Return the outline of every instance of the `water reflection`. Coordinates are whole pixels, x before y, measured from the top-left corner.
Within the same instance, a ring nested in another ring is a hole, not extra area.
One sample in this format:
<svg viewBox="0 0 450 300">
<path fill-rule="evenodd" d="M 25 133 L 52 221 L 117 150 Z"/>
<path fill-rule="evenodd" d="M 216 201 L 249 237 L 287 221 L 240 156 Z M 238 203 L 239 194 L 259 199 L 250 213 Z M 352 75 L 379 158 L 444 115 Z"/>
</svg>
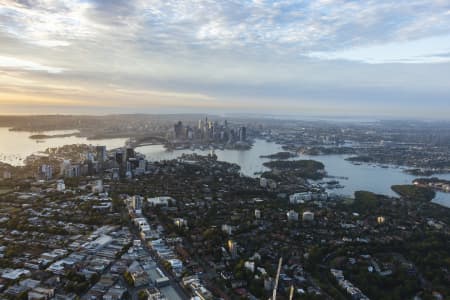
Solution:
<svg viewBox="0 0 450 300">
<path fill-rule="evenodd" d="M 391 196 L 398 196 L 391 190 L 391 186 L 395 184 L 411 184 L 416 177 L 403 172 L 403 169 L 396 167 L 383 168 L 373 165 L 363 164 L 359 165 L 355 165 L 344 159 L 348 156 L 340 155 L 314 156 L 302 155 L 295 159 L 311 159 L 323 162 L 326 170 L 330 176 L 347 177 L 347 180 L 339 179 L 344 188 L 331 191 L 338 194 L 352 196 L 356 190 L 365 190 Z M 259 157 L 262 155 L 267 155 L 282 151 L 281 146 L 272 142 L 268 142 L 263 140 L 256 140 L 252 149 L 247 151 L 229 150 L 216 150 L 215 152 L 219 160 L 235 163 L 241 165 L 241 172 L 248 176 L 252 176 L 267 169 L 261 165 L 269 159 Z M 138 151 L 146 155 L 147 159 L 157 161 L 174 159 L 185 153 L 196 153 L 205 155 L 210 152 L 206 150 L 202 151 L 182 150 L 166 151 L 163 146 L 159 145 L 139 147 Z M 446 193 L 438 192 L 434 202 L 445 206 L 450 207 L 450 194 Z M 450 174 L 440 174 L 439 178 L 450 180 Z"/>
<path fill-rule="evenodd" d="M 366 164 L 355 165 L 345 160 L 346 156 L 341 155 L 313 156 L 301 155 L 298 159 L 312 159 L 320 161 L 324 164 L 329 175 L 348 178 L 348 180 L 339 179 L 344 188 L 332 191 L 339 194 L 351 195 L 358 190 L 366 190 L 381 194 L 396 196 L 390 187 L 394 184 L 409 184 L 417 177 L 405 173 L 398 167 L 382 168 Z M 69 144 L 81 144 L 106 145 L 110 149 L 124 146 L 126 139 L 122 138 L 91 141 L 80 137 L 68 137 L 47 139 L 40 143 L 28 137 L 33 134 L 26 132 L 13 132 L 5 128 L 0 128 L 0 160 L 15 165 L 22 165 L 24 160 L 28 155 L 44 150 L 49 147 L 58 147 Z M 267 169 L 261 164 L 270 160 L 259 156 L 273 154 L 282 150 L 281 146 L 275 143 L 257 139 L 252 149 L 247 151 L 237 150 L 215 150 L 219 160 L 237 164 L 241 166 L 241 171 L 244 175 L 251 176 Z M 173 160 L 185 153 L 194 153 L 205 155 L 209 154 L 210 150 L 182 150 L 166 151 L 162 145 L 152 145 L 136 148 L 139 152 L 145 154 L 149 161 Z M 450 208 L 450 194 L 438 192 L 435 202 Z M 41 132 L 50 135 L 71 133 L 74 131 L 62 131 Z M 450 174 L 441 174 L 439 178 L 450 180 Z"/>
<path fill-rule="evenodd" d="M 122 138 L 101 140 L 89 140 L 86 138 L 73 136 L 67 137 L 60 137 L 38 140 L 30 139 L 29 136 L 36 134 L 53 135 L 68 134 L 76 132 L 72 130 L 59 130 L 35 133 L 25 132 L 9 131 L 9 129 L 4 127 L 0 127 L 0 161 L 8 163 L 16 166 L 23 165 L 23 160 L 31 154 L 53 147 L 58 147 L 71 144 L 81 144 L 106 145 L 109 149 L 124 146 L 126 139 Z"/>
<path fill-rule="evenodd" d="M 257 139 L 255 142 L 251 150 L 244 151 L 240 150 L 214 150 L 219 160 L 237 164 L 241 166 L 241 173 L 248 176 L 254 176 L 254 174 L 266 170 L 266 169 L 262 164 L 269 159 L 260 158 L 261 155 L 267 155 L 282 151 L 281 145 L 276 144 Z M 180 150 L 166 151 L 162 145 L 151 145 L 137 148 L 138 152 L 145 154 L 147 159 L 151 161 L 171 160 L 180 156 L 184 153 L 189 154 L 195 153 L 203 155 L 209 154 L 211 150 Z"/>
</svg>

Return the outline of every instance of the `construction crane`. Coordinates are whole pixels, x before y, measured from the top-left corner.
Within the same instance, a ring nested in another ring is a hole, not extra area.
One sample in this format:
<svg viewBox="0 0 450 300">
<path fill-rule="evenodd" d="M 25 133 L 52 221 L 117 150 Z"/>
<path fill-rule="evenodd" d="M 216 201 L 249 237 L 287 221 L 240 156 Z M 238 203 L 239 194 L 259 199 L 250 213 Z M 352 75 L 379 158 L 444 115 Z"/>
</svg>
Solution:
<svg viewBox="0 0 450 300">
<path fill-rule="evenodd" d="M 282 261 L 283 259 L 284 258 L 280 257 L 278 266 L 277 273 L 275 281 L 275 283 L 273 291 L 272 300 L 276 300 L 277 291 L 278 287 L 279 278 L 281 270 L 282 265 Z"/>
</svg>

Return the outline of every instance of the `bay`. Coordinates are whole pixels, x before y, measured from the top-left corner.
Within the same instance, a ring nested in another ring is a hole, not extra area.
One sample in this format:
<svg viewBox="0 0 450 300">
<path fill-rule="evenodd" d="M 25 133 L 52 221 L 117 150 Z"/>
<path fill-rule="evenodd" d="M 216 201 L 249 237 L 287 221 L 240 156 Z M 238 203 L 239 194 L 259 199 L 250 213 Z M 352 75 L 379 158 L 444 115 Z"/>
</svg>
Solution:
<svg viewBox="0 0 450 300">
<path fill-rule="evenodd" d="M 323 163 L 329 176 L 336 176 L 344 188 L 331 190 L 330 193 L 352 196 L 356 190 L 365 190 L 380 194 L 396 196 L 390 187 L 395 184 L 411 184 L 416 177 L 403 172 L 402 168 L 391 166 L 387 168 L 366 164 L 356 165 L 344 159 L 349 156 L 341 155 L 332 155 L 318 156 L 300 155 L 297 159 L 313 159 Z M 61 130 L 42 132 L 23 132 L 11 131 L 7 128 L 0 128 L 0 161 L 16 165 L 23 165 L 23 161 L 28 155 L 42 151 L 50 147 L 58 147 L 70 144 L 81 144 L 104 145 L 109 149 L 123 147 L 128 139 L 122 138 L 95 140 L 90 140 L 86 138 L 73 136 L 67 137 L 60 137 L 44 139 L 37 142 L 29 137 L 34 134 L 52 135 L 73 133 L 74 131 Z M 241 167 L 242 174 L 253 177 L 266 170 L 262 163 L 271 160 L 260 156 L 273 154 L 282 151 L 282 146 L 273 142 L 257 139 L 250 150 L 233 150 L 227 149 L 214 151 L 219 160 L 237 164 Z M 135 150 L 145 155 L 148 161 L 158 161 L 175 159 L 183 154 L 195 153 L 203 155 L 209 154 L 211 150 L 189 150 L 191 149 L 167 151 L 163 145 L 148 145 L 139 147 Z M 433 202 L 450 208 L 450 194 L 437 191 L 437 195 Z M 439 178 L 450 180 L 450 174 L 438 174 Z"/>
<path fill-rule="evenodd" d="M 59 147 L 72 144 L 81 144 L 106 145 L 108 149 L 122 147 L 127 139 L 123 138 L 108 139 L 102 140 L 89 140 L 84 137 L 68 136 L 70 137 L 54 137 L 40 140 L 30 139 L 31 135 L 39 134 L 48 135 L 57 135 L 75 133 L 78 131 L 74 130 L 60 130 L 40 132 L 36 132 L 10 131 L 9 128 L 0 127 L 0 161 L 16 166 L 20 166 L 24 164 L 24 159 L 31 154 L 43 151 L 48 148 Z"/>
<path fill-rule="evenodd" d="M 397 196 L 391 189 L 391 185 L 402 184 L 411 184 L 413 180 L 418 177 L 403 172 L 403 168 L 392 166 L 385 168 L 379 166 L 366 164 L 356 165 L 346 160 L 348 156 L 344 155 L 329 155 L 317 156 L 301 155 L 293 159 L 310 159 L 322 162 L 329 176 L 344 177 L 347 179 L 338 179 L 345 188 L 331 190 L 330 193 L 335 193 L 341 195 L 353 196 L 354 192 L 360 190 L 365 190 L 380 194 L 391 196 Z M 237 164 L 241 166 L 241 171 L 244 175 L 253 176 L 268 169 L 262 165 L 270 159 L 259 157 L 262 155 L 268 155 L 283 151 L 281 145 L 263 140 L 257 139 L 251 150 L 214 150 L 219 160 Z M 188 154 L 195 153 L 203 155 L 209 154 L 211 150 L 178 150 L 168 151 L 161 145 L 140 146 L 137 150 L 141 153 L 145 154 L 147 159 L 151 161 L 171 160 L 180 156 L 184 153 Z M 433 202 L 450 208 L 450 193 L 437 192 Z M 450 174 L 440 174 L 435 176 L 444 179 L 450 180 Z"/>
</svg>

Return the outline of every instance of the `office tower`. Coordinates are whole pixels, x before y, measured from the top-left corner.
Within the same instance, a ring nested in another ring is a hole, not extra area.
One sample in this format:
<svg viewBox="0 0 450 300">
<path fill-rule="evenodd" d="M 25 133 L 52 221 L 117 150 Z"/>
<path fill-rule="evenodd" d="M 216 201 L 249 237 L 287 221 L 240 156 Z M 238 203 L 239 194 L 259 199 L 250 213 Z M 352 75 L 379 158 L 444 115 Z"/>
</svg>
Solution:
<svg viewBox="0 0 450 300">
<path fill-rule="evenodd" d="M 38 177 L 42 178 L 46 180 L 48 180 L 52 178 L 53 172 L 53 167 L 50 165 L 44 164 L 39 168 L 39 172 Z"/>
<path fill-rule="evenodd" d="M 179 139 L 183 138 L 183 127 L 184 127 L 182 122 L 180 121 L 174 125 L 175 138 Z"/>
<path fill-rule="evenodd" d="M 242 141 L 246 141 L 247 137 L 246 131 L 246 127 L 240 127 L 239 130 L 238 134 L 239 138 L 239 141 L 244 142 Z"/>
<path fill-rule="evenodd" d="M 131 147 L 127 147 L 126 150 L 126 160 L 129 161 L 131 157 L 132 158 L 135 158 L 135 152 L 133 148 Z"/>
<path fill-rule="evenodd" d="M 131 205 L 134 210 L 134 211 L 138 211 L 142 210 L 143 202 L 143 198 L 140 196 L 136 196 L 138 195 L 134 196 L 133 196 L 131 200 Z"/>
<path fill-rule="evenodd" d="M 100 165 L 103 166 L 103 164 L 107 157 L 106 146 L 96 146 L 96 157 L 97 163 L 98 161 Z"/>
<path fill-rule="evenodd" d="M 116 160 L 117 164 L 122 165 L 122 164 L 124 160 L 124 154 L 122 150 L 117 150 L 115 154 L 115 162 Z"/>
</svg>

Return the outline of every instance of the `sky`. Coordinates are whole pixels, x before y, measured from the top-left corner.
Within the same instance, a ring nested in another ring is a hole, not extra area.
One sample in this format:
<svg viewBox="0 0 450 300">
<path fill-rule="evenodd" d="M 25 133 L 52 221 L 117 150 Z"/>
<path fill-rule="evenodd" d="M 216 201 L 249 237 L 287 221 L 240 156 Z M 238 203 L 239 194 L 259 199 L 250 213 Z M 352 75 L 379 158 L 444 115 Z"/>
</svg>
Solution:
<svg viewBox="0 0 450 300">
<path fill-rule="evenodd" d="M 121 113 L 228 113 L 351 116 L 376 116 L 392 118 L 450 119 L 450 0 L 366 0 L 323 0 L 307 1 L 285 0 L 147 0 L 24 0 L 18 1 L 0 0 L 0 114 L 98 114 Z"/>
</svg>

